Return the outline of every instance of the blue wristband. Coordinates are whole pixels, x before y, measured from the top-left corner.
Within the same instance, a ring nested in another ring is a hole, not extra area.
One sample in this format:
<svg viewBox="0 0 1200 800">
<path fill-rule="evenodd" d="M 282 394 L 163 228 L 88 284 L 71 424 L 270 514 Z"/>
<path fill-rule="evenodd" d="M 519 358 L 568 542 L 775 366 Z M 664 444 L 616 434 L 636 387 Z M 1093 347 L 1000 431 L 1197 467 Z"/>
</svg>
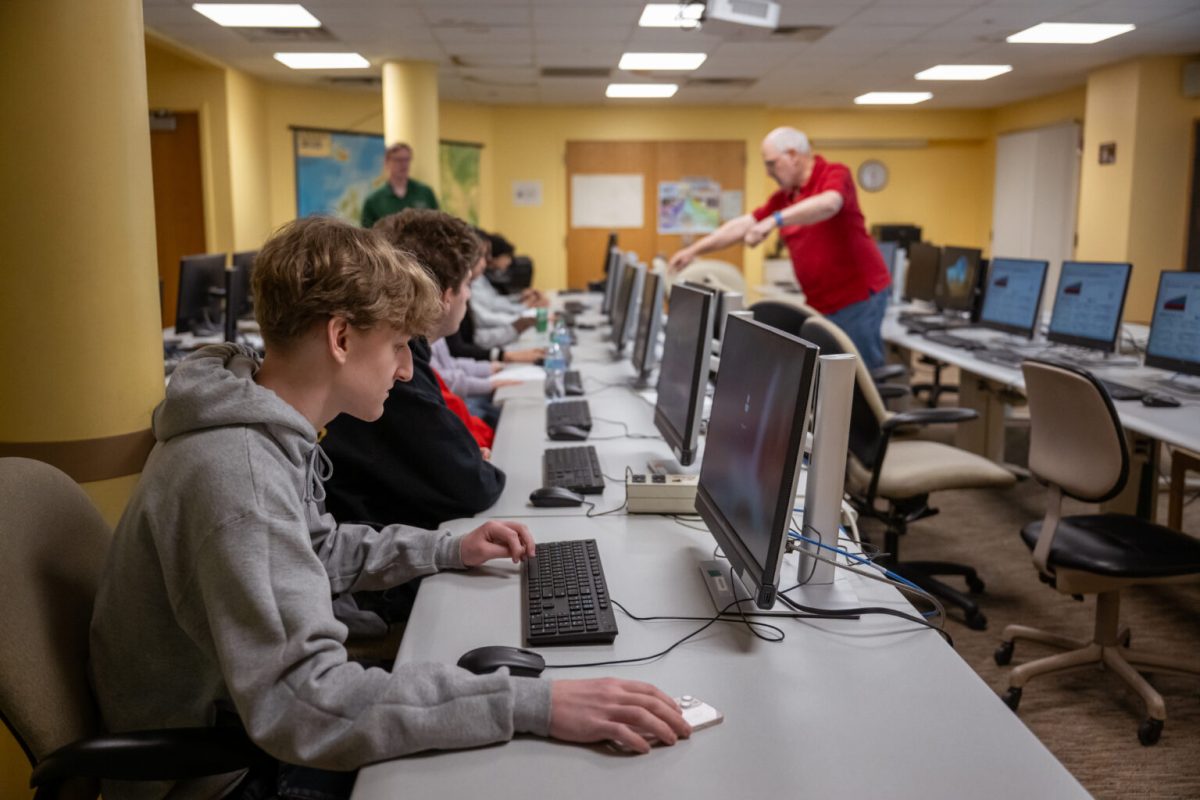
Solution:
<svg viewBox="0 0 1200 800">
<path fill-rule="evenodd" d="M 775 221 L 777 228 L 781 228 L 784 224 L 783 217 L 781 211 L 775 211 L 772 216 Z"/>
</svg>

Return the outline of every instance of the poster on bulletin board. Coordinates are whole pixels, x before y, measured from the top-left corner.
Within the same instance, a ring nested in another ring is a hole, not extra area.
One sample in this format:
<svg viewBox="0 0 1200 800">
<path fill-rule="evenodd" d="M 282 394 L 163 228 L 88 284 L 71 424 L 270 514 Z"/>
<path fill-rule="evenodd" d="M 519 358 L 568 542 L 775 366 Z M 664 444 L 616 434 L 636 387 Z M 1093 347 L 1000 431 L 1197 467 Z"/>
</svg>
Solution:
<svg viewBox="0 0 1200 800">
<path fill-rule="evenodd" d="M 721 210 L 722 194 L 720 184 L 706 180 L 659 181 L 658 221 L 657 230 L 659 234 L 707 234 L 717 229 L 721 222 Z"/>
</svg>

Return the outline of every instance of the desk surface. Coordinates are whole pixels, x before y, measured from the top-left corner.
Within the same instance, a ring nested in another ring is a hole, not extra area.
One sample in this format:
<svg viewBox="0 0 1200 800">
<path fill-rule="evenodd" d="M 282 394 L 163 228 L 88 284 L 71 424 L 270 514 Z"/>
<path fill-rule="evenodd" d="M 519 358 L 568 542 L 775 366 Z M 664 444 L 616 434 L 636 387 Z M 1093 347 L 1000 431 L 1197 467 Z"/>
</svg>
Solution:
<svg viewBox="0 0 1200 800">
<path fill-rule="evenodd" d="M 573 798 L 808 796 L 935 798 L 1087 797 L 1087 793 L 952 649 L 933 632 L 891 617 L 869 617 L 856 621 L 781 621 L 787 640 L 773 644 L 753 638 L 741 624 L 719 623 L 661 659 L 637 665 L 547 671 L 551 679 L 609 675 L 651 681 L 672 695 L 697 695 L 725 713 L 725 721 L 685 742 L 638 757 L 532 737 L 469 751 L 427 753 L 372 766 L 359 773 L 354 800 L 399 797 L 519 797 L 547 788 Z M 540 453 L 545 446 L 543 402 L 519 386 L 504 406 L 495 446 L 496 460 L 510 475 L 504 495 L 484 516 L 521 516 L 537 539 L 596 538 L 612 596 L 637 614 L 707 616 L 714 613 L 697 565 L 713 555 L 712 536 L 663 517 L 620 514 L 586 520 L 576 509 L 531 509 L 526 502 L 531 481 L 540 479 Z M 498 562 L 483 569 L 434 575 L 423 581 L 396 661 L 454 661 L 466 650 L 489 644 L 521 645 L 519 568 Z M 638 622 L 618 613 L 619 634 L 611 646 L 542 648 L 550 665 L 628 658 L 658 652 L 702 624 L 682 621 Z M 620 418 L 636 430 L 649 425 L 651 405 L 624 390 L 589 394 L 594 416 Z M 601 439 L 603 423 L 597 423 L 595 444 L 606 472 L 649 455 L 663 456 L 666 446 L 661 440 Z M 852 575 L 848 579 L 862 603 L 913 610 L 893 588 Z M 605 347 L 583 341 L 576 351 L 580 370 L 612 377 L 622 368 L 594 359 Z M 620 504 L 624 488 L 609 487 L 599 508 Z M 463 532 L 478 525 L 478 519 L 452 521 L 450 529 Z"/>
</svg>

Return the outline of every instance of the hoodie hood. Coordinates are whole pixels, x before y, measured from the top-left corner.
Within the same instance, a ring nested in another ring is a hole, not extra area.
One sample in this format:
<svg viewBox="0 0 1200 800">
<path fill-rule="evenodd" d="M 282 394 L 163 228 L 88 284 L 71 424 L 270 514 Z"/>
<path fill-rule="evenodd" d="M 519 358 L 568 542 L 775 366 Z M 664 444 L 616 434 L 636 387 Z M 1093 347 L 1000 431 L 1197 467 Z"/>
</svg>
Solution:
<svg viewBox="0 0 1200 800">
<path fill-rule="evenodd" d="M 167 387 L 165 398 L 154 411 L 152 428 L 157 441 L 164 442 L 183 435 L 219 427 L 254 425 L 262 426 L 295 464 L 311 459 L 317 440 L 316 431 L 307 419 L 272 391 L 255 384 L 253 377 L 261 365 L 261 359 L 247 346 L 226 343 L 205 347 L 190 356 L 176 368 Z"/>
</svg>

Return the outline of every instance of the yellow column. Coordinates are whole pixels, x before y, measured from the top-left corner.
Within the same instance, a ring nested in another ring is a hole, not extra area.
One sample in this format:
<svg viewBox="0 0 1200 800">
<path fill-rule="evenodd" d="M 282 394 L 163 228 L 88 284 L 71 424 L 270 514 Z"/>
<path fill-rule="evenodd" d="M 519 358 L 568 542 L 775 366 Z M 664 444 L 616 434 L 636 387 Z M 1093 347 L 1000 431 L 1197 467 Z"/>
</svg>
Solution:
<svg viewBox="0 0 1200 800">
<path fill-rule="evenodd" d="M 383 100 L 385 141 L 388 146 L 399 141 L 407 143 L 415 150 L 411 176 L 429 185 L 440 198 L 439 137 L 439 108 L 437 74 L 437 65 L 431 62 L 409 61 L 388 61 L 383 64 Z"/>
<path fill-rule="evenodd" d="M 134 483 L 149 440 L 150 413 L 164 393 L 141 0 L 6 0 L 0 4 L 0 127 L 0 182 L 8 198 L 0 218 L 0 342 L 0 455 L 27 455 L 54 463 L 81 481 L 111 523 L 115 521 Z"/>
</svg>

